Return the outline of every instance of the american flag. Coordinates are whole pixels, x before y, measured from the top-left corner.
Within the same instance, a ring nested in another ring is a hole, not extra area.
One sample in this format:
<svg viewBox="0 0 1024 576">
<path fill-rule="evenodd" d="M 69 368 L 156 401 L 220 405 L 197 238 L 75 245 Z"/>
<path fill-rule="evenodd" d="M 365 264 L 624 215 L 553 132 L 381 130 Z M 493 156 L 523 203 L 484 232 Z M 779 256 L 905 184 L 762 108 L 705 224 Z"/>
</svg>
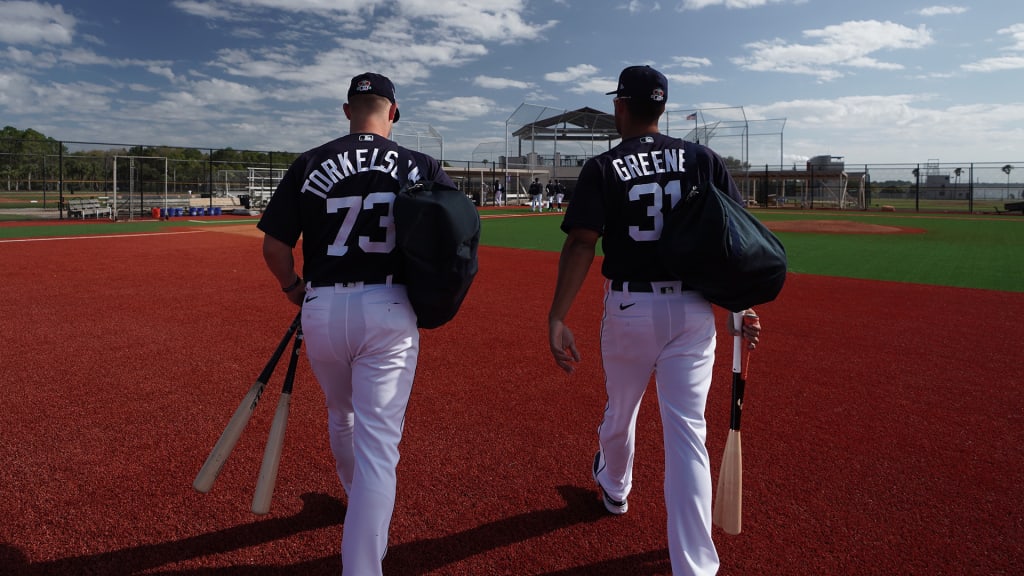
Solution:
<svg viewBox="0 0 1024 576">
<path fill-rule="evenodd" d="M 686 120 L 695 120 L 697 119 L 697 115 L 696 113 L 692 113 L 687 116 L 686 115 Z"/>
</svg>

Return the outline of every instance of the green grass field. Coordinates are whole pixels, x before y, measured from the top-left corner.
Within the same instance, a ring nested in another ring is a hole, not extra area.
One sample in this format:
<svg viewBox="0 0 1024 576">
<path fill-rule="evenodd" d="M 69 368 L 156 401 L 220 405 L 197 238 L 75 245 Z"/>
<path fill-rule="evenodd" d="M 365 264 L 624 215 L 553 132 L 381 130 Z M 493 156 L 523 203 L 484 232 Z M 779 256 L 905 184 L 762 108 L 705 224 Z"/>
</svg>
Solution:
<svg viewBox="0 0 1024 576">
<path fill-rule="evenodd" d="M 791 272 L 836 276 L 1022 292 L 1024 288 L 1024 265 L 1020 260 L 1024 250 L 1024 218 L 1015 216 L 987 217 L 960 215 L 934 215 L 906 216 L 895 214 L 779 211 L 759 210 L 756 215 L 764 221 L 779 220 L 846 220 L 924 230 L 914 234 L 827 234 L 779 232 L 778 236 L 785 244 Z M 559 251 L 565 235 L 559 230 L 560 215 L 535 218 L 506 218 L 484 221 L 483 242 L 489 245 Z"/>
<path fill-rule="evenodd" d="M 962 215 L 905 215 L 890 213 L 811 212 L 759 210 L 755 214 L 764 221 L 783 220 L 845 220 L 917 229 L 923 232 L 904 234 L 830 234 L 783 232 L 777 233 L 786 247 L 791 271 L 797 273 L 1024 292 L 1024 265 L 1020 262 L 1024 249 L 1024 216 L 989 217 Z M 524 208 L 484 211 L 482 239 L 484 245 L 551 251 L 559 251 L 565 236 L 559 229 L 561 214 L 550 214 L 534 217 Z M 166 222 L 145 219 L 131 222 L 90 221 L 75 225 L 41 223 L 30 226 L 0 226 L 0 239 L 165 231 L 169 228 L 195 225 L 195 221 L 183 218 Z M 209 220 L 203 225 L 255 224 L 256 219 Z"/>
</svg>

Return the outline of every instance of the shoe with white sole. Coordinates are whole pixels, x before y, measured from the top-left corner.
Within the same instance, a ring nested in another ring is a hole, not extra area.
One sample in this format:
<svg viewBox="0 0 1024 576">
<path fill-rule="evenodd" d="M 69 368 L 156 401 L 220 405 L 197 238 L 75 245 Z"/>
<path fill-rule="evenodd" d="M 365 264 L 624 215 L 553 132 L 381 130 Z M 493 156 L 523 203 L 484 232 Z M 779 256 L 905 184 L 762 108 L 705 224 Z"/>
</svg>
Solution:
<svg viewBox="0 0 1024 576">
<path fill-rule="evenodd" d="M 621 515 L 626 513 L 628 509 L 628 503 L 626 499 L 619 501 L 612 499 L 601 485 L 598 479 L 598 475 L 601 453 L 599 450 L 595 455 L 592 470 L 592 477 L 597 484 L 601 491 L 603 504 L 608 512 L 615 515 Z"/>
</svg>

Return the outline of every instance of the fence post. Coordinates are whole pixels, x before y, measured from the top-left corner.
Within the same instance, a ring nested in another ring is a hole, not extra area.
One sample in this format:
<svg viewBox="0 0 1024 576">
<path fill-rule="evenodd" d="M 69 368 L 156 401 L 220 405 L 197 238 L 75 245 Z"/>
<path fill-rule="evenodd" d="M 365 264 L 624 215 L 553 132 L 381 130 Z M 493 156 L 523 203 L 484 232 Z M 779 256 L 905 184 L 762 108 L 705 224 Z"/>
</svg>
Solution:
<svg viewBox="0 0 1024 576">
<path fill-rule="evenodd" d="M 970 204 L 973 207 L 974 179 L 973 172 L 974 166 L 973 162 L 969 164 L 969 186 L 968 191 Z M 972 213 L 974 212 L 972 207 Z"/>
<path fill-rule="evenodd" d="M 915 213 L 920 211 L 919 205 L 920 195 L 920 164 L 917 164 L 913 172 L 915 179 Z"/>
<path fill-rule="evenodd" d="M 64 180 L 63 152 L 64 148 L 63 141 L 58 141 L 57 143 L 59 147 L 58 154 L 59 161 L 58 172 L 59 170 L 58 179 L 58 209 L 59 219 L 63 220 L 63 202 Z M 45 206 L 45 200 L 44 202 L 44 208 Z"/>
<path fill-rule="evenodd" d="M 864 166 L 864 174 L 863 179 L 865 180 L 864 185 L 863 211 L 868 211 L 871 204 L 872 197 L 871 179 L 867 163 Z"/>
<path fill-rule="evenodd" d="M 212 198 L 214 190 L 213 177 L 213 156 L 214 150 L 209 148 L 208 157 L 208 174 L 207 191 Z"/>
<path fill-rule="evenodd" d="M 809 179 L 809 197 L 810 195 L 809 206 L 812 211 L 814 207 L 815 185 L 815 176 L 814 172 L 815 166 L 812 164 L 808 163 Z"/>
</svg>

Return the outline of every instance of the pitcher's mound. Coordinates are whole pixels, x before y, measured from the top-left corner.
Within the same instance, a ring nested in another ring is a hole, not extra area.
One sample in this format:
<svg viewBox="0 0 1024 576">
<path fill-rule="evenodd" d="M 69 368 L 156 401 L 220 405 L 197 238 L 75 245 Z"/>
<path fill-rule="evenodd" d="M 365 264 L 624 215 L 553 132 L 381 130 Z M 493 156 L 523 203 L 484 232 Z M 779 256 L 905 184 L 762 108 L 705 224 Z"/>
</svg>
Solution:
<svg viewBox="0 0 1024 576">
<path fill-rule="evenodd" d="M 923 233 L 923 229 L 873 224 L 843 220 L 785 220 L 783 221 L 769 221 L 764 223 L 771 231 L 782 232 L 834 233 L 839 234 L 888 234 L 911 233 Z"/>
</svg>

